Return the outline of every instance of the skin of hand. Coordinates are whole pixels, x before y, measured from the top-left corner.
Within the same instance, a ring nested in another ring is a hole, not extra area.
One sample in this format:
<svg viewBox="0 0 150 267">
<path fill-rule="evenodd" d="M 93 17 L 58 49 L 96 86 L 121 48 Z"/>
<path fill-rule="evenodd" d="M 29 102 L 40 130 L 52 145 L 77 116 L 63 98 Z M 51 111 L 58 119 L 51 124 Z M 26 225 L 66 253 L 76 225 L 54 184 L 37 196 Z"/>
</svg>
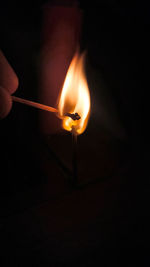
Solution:
<svg viewBox="0 0 150 267">
<path fill-rule="evenodd" d="M 11 109 L 12 105 L 12 101 L 11 94 L 13 94 L 16 90 L 18 88 L 19 82 L 18 78 L 14 71 L 7 60 L 2 51 L 0 49 L 0 119 L 1 119 L 7 116 Z"/>
</svg>

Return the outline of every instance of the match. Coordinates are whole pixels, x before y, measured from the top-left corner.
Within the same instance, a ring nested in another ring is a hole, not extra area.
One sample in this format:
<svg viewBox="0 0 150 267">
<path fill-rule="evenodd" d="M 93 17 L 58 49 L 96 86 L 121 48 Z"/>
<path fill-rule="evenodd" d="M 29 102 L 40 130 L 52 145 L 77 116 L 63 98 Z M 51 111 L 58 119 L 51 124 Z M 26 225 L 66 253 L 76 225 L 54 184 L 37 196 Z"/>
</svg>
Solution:
<svg viewBox="0 0 150 267">
<path fill-rule="evenodd" d="M 31 106 L 39 109 L 44 110 L 49 112 L 58 113 L 58 109 L 42 104 L 28 100 L 24 99 L 14 96 L 12 96 L 12 100 L 19 103 L 29 105 L 27 106 Z M 63 116 L 67 116 L 70 117 L 74 120 L 78 120 L 80 119 L 80 115 L 77 113 L 67 113 Z"/>
</svg>

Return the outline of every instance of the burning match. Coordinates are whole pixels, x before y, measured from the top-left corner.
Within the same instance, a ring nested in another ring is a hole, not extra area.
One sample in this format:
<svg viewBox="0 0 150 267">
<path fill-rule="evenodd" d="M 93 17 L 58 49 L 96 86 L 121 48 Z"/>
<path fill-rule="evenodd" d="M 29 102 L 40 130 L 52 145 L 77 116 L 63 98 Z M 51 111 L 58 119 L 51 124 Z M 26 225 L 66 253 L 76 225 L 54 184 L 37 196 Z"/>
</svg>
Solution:
<svg viewBox="0 0 150 267">
<path fill-rule="evenodd" d="M 74 186 L 76 186 L 78 181 L 77 164 L 77 136 L 83 133 L 86 129 L 90 113 L 90 109 L 91 103 L 90 98 L 90 94 L 84 70 L 84 54 L 80 55 L 76 53 L 72 60 L 70 65 L 65 79 L 64 84 L 59 97 L 57 109 L 55 108 L 38 103 L 20 98 L 12 95 L 12 100 L 30 106 L 43 110 L 57 114 L 62 121 L 62 128 L 72 133 L 72 181 Z"/>
<path fill-rule="evenodd" d="M 90 109 L 91 103 L 90 98 L 90 94 L 85 74 L 84 65 L 85 55 L 84 53 L 80 55 L 80 54 L 76 53 L 73 58 L 70 65 L 64 82 L 63 87 L 59 96 L 58 103 L 58 109 L 60 117 L 65 117 L 62 121 L 62 127 L 66 130 L 72 132 L 73 127 L 75 132 L 77 136 L 78 135 L 82 134 L 85 130 L 87 126 L 90 113 Z"/>
<path fill-rule="evenodd" d="M 49 112 L 58 113 L 58 110 L 55 108 L 45 105 L 35 102 L 24 99 L 14 96 L 12 96 L 12 100 L 16 102 L 17 102 L 28 105 L 29 106 L 31 106 L 39 109 L 44 110 Z M 77 113 L 67 113 L 63 116 L 66 116 L 72 118 L 72 120 L 79 120 L 81 118 L 79 114 Z"/>
<path fill-rule="evenodd" d="M 84 63 L 85 55 L 84 53 L 80 55 L 76 53 L 73 58 L 68 70 L 64 83 L 59 99 L 58 104 L 58 108 L 60 116 L 66 116 L 62 121 L 62 127 L 66 130 L 71 132 L 72 136 L 72 181 L 74 186 L 77 186 L 78 180 L 78 166 L 77 161 L 78 157 L 77 152 L 77 137 L 84 132 L 87 126 L 88 121 L 90 113 L 90 109 L 91 103 L 90 98 L 90 94 L 85 74 L 84 67 Z M 72 111 L 69 114 L 68 111 Z"/>
<path fill-rule="evenodd" d="M 65 113 L 65 116 L 67 116 L 71 118 L 73 119 L 71 120 L 80 120 L 81 119 L 80 115 L 76 112 L 77 113 Z"/>
</svg>

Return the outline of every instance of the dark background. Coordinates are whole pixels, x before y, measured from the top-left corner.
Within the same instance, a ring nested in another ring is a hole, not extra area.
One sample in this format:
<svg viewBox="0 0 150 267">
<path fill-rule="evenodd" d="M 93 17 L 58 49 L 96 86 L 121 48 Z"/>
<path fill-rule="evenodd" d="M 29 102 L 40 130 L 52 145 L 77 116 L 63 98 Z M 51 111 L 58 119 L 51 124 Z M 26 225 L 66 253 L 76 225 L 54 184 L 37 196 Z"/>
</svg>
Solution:
<svg viewBox="0 0 150 267">
<path fill-rule="evenodd" d="M 89 4 L 80 1 L 80 7 L 84 10 L 83 31 L 81 42 L 81 49 L 87 48 L 87 76 L 93 99 L 97 99 L 97 103 L 101 103 L 102 91 L 98 90 L 100 85 L 104 84 L 108 94 L 113 100 L 119 124 L 115 123 L 110 115 L 104 122 L 98 113 L 102 111 L 94 108 L 93 117 L 89 124 L 89 139 L 86 134 L 83 139 L 83 149 L 87 142 L 94 145 L 91 149 L 98 167 L 93 175 L 92 183 L 87 182 L 87 185 L 77 189 L 72 189 L 65 180 L 61 171 L 62 167 L 55 153 L 50 147 L 53 142 L 71 142 L 65 137 L 54 136 L 47 143 L 39 132 L 37 111 L 17 104 L 5 119 L 0 122 L 0 140 L 1 162 L 0 185 L 0 240 L 2 249 L 0 255 L 2 262 L 1 266 L 107 266 L 114 264 L 118 266 L 137 266 L 140 262 L 141 266 L 148 266 L 149 262 L 148 243 L 148 222 L 149 214 L 148 203 L 149 183 L 144 174 L 142 167 L 141 154 L 142 140 L 141 136 L 142 130 L 141 123 L 142 119 L 141 110 L 142 96 L 146 90 L 144 86 L 144 76 L 147 66 L 148 45 L 149 7 L 143 2 L 138 2 L 130 7 L 123 7 L 115 1 L 101 1 L 98 5 L 94 0 Z M 2 1 L 0 5 L 0 46 L 5 55 L 19 77 L 19 88 L 16 95 L 37 101 L 39 58 L 41 43 L 42 5 L 47 1 L 26 2 Z M 106 96 L 104 108 L 109 109 L 109 102 Z M 112 162 L 120 162 L 111 168 Z M 88 175 L 85 170 L 84 181 Z M 126 137 L 122 137 L 122 129 Z M 56 144 L 55 150 L 59 149 Z M 105 170 L 101 167 L 105 165 Z"/>
</svg>

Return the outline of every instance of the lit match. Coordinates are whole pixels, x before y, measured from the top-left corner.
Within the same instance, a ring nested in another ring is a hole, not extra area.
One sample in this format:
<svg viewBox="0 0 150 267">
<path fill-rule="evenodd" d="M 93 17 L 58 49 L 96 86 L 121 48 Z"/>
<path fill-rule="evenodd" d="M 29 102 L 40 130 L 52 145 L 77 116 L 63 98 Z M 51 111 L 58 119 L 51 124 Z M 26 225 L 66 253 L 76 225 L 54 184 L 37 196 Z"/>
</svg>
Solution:
<svg viewBox="0 0 150 267">
<path fill-rule="evenodd" d="M 58 110 L 55 108 L 45 105 L 35 102 L 24 99 L 14 96 L 12 96 L 12 100 L 19 103 L 29 105 L 27 106 L 31 106 L 39 109 L 44 110 L 49 112 L 58 113 Z M 66 116 L 72 118 L 72 120 L 79 120 L 81 118 L 78 113 L 67 113 L 63 116 Z"/>
</svg>

